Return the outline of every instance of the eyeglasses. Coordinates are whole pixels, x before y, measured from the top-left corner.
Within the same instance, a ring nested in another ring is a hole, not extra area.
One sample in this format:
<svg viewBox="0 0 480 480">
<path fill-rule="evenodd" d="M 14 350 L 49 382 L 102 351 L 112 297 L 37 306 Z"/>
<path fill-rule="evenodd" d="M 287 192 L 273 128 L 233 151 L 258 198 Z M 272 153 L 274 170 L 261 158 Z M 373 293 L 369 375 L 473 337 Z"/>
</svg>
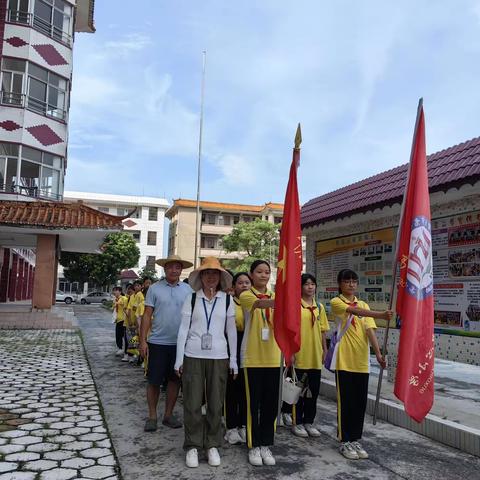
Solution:
<svg viewBox="0 0 480 480">
<path fill-rule="evenodd" d="M 349 280 L 342 280 L 342 283 L 346 284 L 350 284 L 354 285 L 358 284 L 358 280 L 351 279 Z"/>
</svg>

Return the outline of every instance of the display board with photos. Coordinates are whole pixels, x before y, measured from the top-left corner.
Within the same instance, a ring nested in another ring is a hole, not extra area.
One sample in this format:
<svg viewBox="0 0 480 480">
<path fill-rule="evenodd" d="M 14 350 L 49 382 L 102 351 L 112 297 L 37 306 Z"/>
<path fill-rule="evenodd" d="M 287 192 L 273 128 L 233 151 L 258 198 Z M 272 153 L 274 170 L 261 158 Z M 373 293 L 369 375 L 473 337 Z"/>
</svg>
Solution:
<svg viewBox="0 0 480 480">
<path fill-rule="evenodd" d="M 359 275 L 358 298 L 368 303 L 370 308 L 382 310 L 388 308 L 391 295 L 395 233 L 393 227 L 324 241 L 317 241 L 316 246 L 316 257 L 317 297 L 326 307 L 330 313 L 330 300 L 338 295 L 337 275 L 340 270 L 347 268 L 354 270 Z M 329 320 L 333 319 L 329 313 Z"/>
</svg>

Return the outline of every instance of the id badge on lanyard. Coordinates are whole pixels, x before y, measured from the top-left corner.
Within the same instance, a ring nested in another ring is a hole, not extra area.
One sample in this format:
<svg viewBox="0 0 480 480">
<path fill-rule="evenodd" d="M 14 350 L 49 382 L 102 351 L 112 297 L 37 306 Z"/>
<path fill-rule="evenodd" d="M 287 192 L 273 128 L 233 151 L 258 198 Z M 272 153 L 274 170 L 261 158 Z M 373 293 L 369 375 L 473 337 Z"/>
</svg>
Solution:
<svg viewBox="0 0 480 480">
<path fill-rule="evenodd" d="M 263 325 L 263 326 L 261 330 L 261 340 L 264 341 L 268 341 L 270 336 L 270 329 L 268 325 L 268 323 L 266 319 L 265 314 L 262 309 L 261 315 L 262 313 Z"/>
<path fill-rule="evenodd" d="M 217 302 L 217 298 L 216 297 L 209 315 L 208 316 L 205 299 L 202 298 L 205 316 L 207 323 L 207 333 L 202 334 L 201 339 L 201 350 L 212 350 L 213 338 L 209 331 L 210 324 L 213 312 Z"/>
</svg>

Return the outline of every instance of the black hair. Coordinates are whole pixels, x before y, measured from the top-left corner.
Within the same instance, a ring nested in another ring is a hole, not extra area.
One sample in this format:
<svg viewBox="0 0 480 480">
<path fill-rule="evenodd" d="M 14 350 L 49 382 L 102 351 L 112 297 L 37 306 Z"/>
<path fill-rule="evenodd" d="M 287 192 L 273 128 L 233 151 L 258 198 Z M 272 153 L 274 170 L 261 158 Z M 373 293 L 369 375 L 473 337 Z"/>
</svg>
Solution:
<svg viewBox="0 0 480 480">
<path fill-rule="evenodd" d="M 267 265 L 270 271 L 271 271 L 271 268 L 269 263 L 265 260 L 258 259 L 258 260 L 253 261 L 250 267 L 250 274 L 252 274 L 258 266 L 263 264 Z"/>
<path fill-rule="evenodd" d="M 132 286 L 137 286 L 135 285 L 143 286 L 143 285 L 142 281 L 138 280 L 136 280 L 134 281 Z"/>
<path fill-rule="evenodd" d="M 183 279 L 183 283 L 189 284 L 189 280 L 187 276 L 186 278 Z"/>
<path fill-rule="evenodd" d="M 234 287 L 239 277 L 243 276 L 247 276 L 251 283 L 251 278 L 249 274 L 246 272 L 239 272 L 234 275 L 233 274 L 232 284 Z"/>
<path fill-rule="evenodd" d="M 116 286 L 114 287 L 113 287 L 112 291 L 119 291 L 121 295 L 122 293 L 123 295 L 122 288 L 120 286 Z"/>
<path fill-rule="evenodd" d="M 142 277 L 144 278 L 142 279 L 144 283 L 146 280 L 151 280 L 149 281 L 153 282 L 153 280 L 151 276 L 144 276 L 146 277 Z"/>
<path fill-rule="evenodd" d="M 315 285 L 317 288 L 317 282 L 315 276 L 309 273 L 305 273 L 301 275 L 301 286 L 303 287 L 304 284 L 309 280 L 311 280 Z"/>
<path fill-rule="evenodd" d="M 342 281 L 354 280 L 358 282 L 359 278 L 357 274 L 353 270 L 349 269 L 343 269 L 338 273 L 337 277 L 337 281 L 339 288 L 339 293 L 343 293 L 341 291 L 340 285 Z"/>
<path fill-rule="evenodd" d="M 233 278 L 235 274 L 234 273 L 233 271 L 229 269 L 225 269 L 232 277 Z"/>
</svg>

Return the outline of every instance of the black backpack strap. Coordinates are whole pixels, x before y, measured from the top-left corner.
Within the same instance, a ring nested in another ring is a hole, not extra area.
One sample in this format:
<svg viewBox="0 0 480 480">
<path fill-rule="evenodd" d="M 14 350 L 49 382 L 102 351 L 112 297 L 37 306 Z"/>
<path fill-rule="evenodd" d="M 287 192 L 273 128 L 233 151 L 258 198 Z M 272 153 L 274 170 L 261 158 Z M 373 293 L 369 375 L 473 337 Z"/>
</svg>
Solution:
<svg viewBox="0 0 480 480">
<path fill-rule="evenodd" d="M 191 302 L 191 311 L 190 322 L 189 329 L 190 331 L 192 320 L 193 312 L 196 300 L 196 292 L 194 292 L 192 293 Z"/>
<path fill-rule="evenodd" d="M 229 294 L 226 294 L 226 313 L 228 310 L 230 305 L 231 297 Z"/>
</svg>

